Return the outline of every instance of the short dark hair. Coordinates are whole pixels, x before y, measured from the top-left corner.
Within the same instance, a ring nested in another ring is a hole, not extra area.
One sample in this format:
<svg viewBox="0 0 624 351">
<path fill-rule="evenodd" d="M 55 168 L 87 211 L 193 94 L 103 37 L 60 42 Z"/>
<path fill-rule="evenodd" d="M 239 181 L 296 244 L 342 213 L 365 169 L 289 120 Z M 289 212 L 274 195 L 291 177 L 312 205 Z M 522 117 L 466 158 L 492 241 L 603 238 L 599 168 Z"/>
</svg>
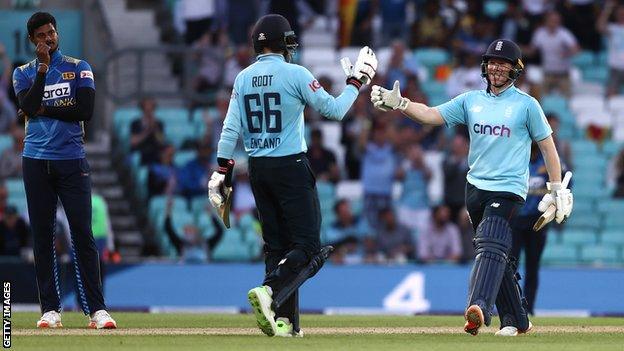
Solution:
<svg viewBox="0 0 624 351">
<path fill-rule="evenodd" d="M 29 37 L 33 36 L 36 29 L 44 25 L 48 24 L 52 24 L 57 29 L 56 20 L 50 13 L 44 12 L 35 12 L 29 19 L 27 23 L 27 29 Z"/>
</svg>

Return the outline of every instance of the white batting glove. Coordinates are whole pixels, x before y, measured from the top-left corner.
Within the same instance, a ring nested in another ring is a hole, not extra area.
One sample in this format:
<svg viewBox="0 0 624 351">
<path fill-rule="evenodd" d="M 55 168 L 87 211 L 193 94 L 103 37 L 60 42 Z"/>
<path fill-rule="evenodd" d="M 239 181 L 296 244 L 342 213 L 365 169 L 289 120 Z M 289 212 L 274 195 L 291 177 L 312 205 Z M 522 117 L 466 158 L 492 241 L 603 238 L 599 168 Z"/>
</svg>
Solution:
<svg viewBox="0 0 624 351">
<path fill-rule="evenodd" d="M 368 46 L 364 46 L 360 51 L 357 59 L 355 65 L 352 65 L 348 57 L 342 58 L 340 62 L 344 72 L 347 77 L 347 83 L 352 77 L 362 85 L 370 84 L 376 73 L 378 62 L 375 53 Z"/>
<path fill-rule="evenodd" d="M 404 111 L 407 107 L 410 101 L 410 100 L 401 96 L 400 89 L 400 84 L 398 80 L 394 82 L 393 89 L 391 90 L 386 89 L 377 85 L 373 85 L 371 92 L 371 101 L 376 109 L 384 111 L 394 110 L 398 109 Z"/>
<path fill-rule="evenodd" d="M 225 178 L 225 174 L 220 173 L 215 171 L 212 174 L 210 179 L 208 183 L 209 197 L 210 202 L 214 208 L 219 208 L 223 203 L 224 199 L 222 193 L 221 195 L 221 191 Z"/>
<path fill-rule="evenodd" d="M 569 189 L 567 189 L 567 184 L 563 184 L 560 182 L 547 182 L 547 189 L 551 192 L 544 195 L 544 196 L 538 205 L 538 211 L 544 212 L 552 205 L 556 206 L 555 219 L 557 223 L 563 223 L 570 215 L 573 208 L 573 195 Z"/>
</svg>

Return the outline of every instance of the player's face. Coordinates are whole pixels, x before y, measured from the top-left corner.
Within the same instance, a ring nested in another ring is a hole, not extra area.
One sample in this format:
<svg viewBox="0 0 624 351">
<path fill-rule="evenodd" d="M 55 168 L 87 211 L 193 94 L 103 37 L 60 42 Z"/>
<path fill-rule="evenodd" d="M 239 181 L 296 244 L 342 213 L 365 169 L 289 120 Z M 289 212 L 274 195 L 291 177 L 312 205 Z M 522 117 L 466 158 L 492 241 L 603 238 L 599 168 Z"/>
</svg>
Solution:
<svg viewBox="0 0 624 351">
<path fill-rule="evenodd" d="M 493 86 L 497 87 L 501 87 L 506 84 L 509 78 L 509 73 L 512 69 L 512 65 L 508 62 L 504 60 L 495 58 L 489 60 L 487 64 L 487 71 L 489 80 Z"/>
<path fill-rule="evenodd" d="M 30 38 L 31 41 L 35 46 L 41 42 L 44 43 L 50 47 L 50 53 L 56 50 L 58 46 L 58 34 L 54 26 L 50 23 L 49 23 L 35 29 L 33 34 Z"/>
</svg>

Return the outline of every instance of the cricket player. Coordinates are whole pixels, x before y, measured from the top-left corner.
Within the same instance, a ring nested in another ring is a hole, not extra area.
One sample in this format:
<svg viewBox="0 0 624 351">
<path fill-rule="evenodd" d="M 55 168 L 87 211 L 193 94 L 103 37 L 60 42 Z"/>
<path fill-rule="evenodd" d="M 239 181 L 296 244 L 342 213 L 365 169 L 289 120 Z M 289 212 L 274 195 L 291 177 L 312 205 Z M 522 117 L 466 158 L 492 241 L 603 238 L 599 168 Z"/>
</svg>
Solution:
<svg viewBox="0 0 624 351">
<path fill-rule="evenodd" d="M 13 86 L 21 109 L 26 117 L 26 133 L 23 155 L 23 175 L 30 221 L 34 239 L 34 251 L 36 275 L 42 314 L 36 326 L 40 328 L 62 328 L 60 296 L 56 255 L 54 247 L 55 235 L 54 231 L 57 203 L 60 199 L 68 219 L 71 233 L 73 258 L 79 300 L 84 313 L 89 316 L 88 328 L 116 328 L 116 323 L 107 312 L 103 297 L 98 255 L 91 228 L 92 218 L 90 171 L 83 146 L 84 122 L 90 120 L 93 113 L 95 92 L 94 77 L 88 62 L 63 55 L 60 51 L 56 20 L 50 13 L 38 12 L 30 17 L 27 24 L 29 39 L 36 47 L 36 59 L 15 69 L 13 75 Z"/>
<path fill-rule="evenodd" d="M 209 182 L 210 201 L 217 208 L 223 205 L 224 195 L 222 191 L 226 172 L 233 166 L 232 158 L 234 149 L 240 134 L 249 157 L 248 165 L 251 185 L 255 199 L 263 232 L 266 272 L 262 286 L 249 290 L 248 297 L 260 328 L 267 336 L 302 336 L 299 326 L 298 294 L 292 285 L 301 280 L 300 273 L 310 272 L 308 278 L 314 275 L 321 267 L 324 261 L 320 244 L 320 207 L 313 173 L 306 155 L 307 148 L 304 136 L 304 107 L 308 104 L 328 119 L 341 120 L 354 102 L 362 85 L 369 84 L 376 72 L 377 62 L 375 54 L 367 47 L 362 48 L 354 66 L 343 65 L 347 74 L 346 87 L 337 98 L 330 96 L 306 68 L 290 63 L 297 46 L 296 37 L 287 20 L 280 15 L 270 14 L 259 19 L 252 31 L 252 39 L 257 61 L 244 70 L 236 77 L 217 152 L 219 169 L 213 173 Z M 283 305 L 275 310 L 271 306 L 279 293 L 293 291 Z"/>
<path fill-rule="evenodd" d="M 570 215 L 574 200 L 569 189 L 562 185 L 560 160 L 551 135 L 552 131 L 538 102 L 532 97 L 514 86 L 515 81 L 523 71 L 520 48 L 511 40 L 499 39 L 491 43 L 483 56 L 481 65 L 482 75 L 487 80 L 487 89 L 464 93 L 441 105 L 432 107 L 401 97 L 398 80 L 391 91 L 375 85 L 372 89 L 371 100 L 376 108 L 385 111 L 398 109 L 411 119 L 423 124 L 453 126 L 462 124 L 467 125 L 470 135 L 469 171 L 467 176 L 466 205 L 476 234 L 473 241 L 477 255 L 471 272 L 464 330 L 475 336 L 483 324 L 490 325 L 493 306 L 495 303 L 502 323 L 497 335 L 512 336 L 529 331 L 531 327 L 527 314 L 526 302 L 522 296 L 510 256 L 512 241 L 510 221 L 522 206 L 527 195 L 529 174 L 529 159 L 532 140 L 537 143 L 544 159 L 549 179 L 547 186 L 549 191 L 542 199 L 539 208 L 542 213 L 552 206 L 556 207 L 555 218 L 559 224 Z"/>
</svg>

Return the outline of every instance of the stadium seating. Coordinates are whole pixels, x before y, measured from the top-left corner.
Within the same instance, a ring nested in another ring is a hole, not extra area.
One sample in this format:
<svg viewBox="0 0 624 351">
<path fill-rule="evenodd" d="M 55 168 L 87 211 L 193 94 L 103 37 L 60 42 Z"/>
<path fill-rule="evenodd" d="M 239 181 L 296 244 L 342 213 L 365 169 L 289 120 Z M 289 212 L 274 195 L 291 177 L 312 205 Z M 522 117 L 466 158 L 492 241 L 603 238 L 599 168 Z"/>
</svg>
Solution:
<svg viewBox="0 0 624 351">
<path fill-rule="evenodd" d="M 564 245 L 552 243 L 548 243 L 545 248 L 542 258 L 542 262 L 545 264 L 575 264 L 578 260 L 578 255 L 576 246 Z"/>
<path fill-rule="evenodd" d="M 581 252 L 581 260 L 587 263 L 600 264 L 611 264 L 618 263 L 620 259 L 620 250 L 616 247 L 609 245 L 602 245 L 599 244 L 595 245 L 591 245 L 582 247 Z"/>
</svg>

